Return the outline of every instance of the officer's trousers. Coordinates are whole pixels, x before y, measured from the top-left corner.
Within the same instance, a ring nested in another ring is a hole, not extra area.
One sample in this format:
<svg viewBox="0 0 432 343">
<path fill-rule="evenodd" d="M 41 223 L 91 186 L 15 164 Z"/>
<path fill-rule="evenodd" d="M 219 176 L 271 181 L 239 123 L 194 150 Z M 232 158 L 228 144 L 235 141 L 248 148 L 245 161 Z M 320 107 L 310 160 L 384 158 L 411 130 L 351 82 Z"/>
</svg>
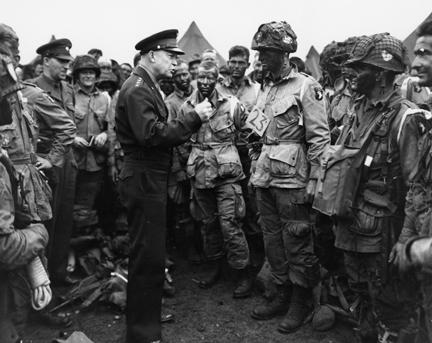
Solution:
<svg viewBox="0 0 432 343">
<path fill-rule="evenodd" d="M 168 165 L 158 166 L 156 162 L 149 163 L 132 161 L 126 161 L 120 176 L 119 187 L 120 197 L 127 210 L 131 248 L 129 259 L 129 263 L 126 316 L 127 320 L 127 343 L 145 343 L 161 339 L 161 327 L 160 320 L 161 312 L 162 290 L 164 278 L 165 256 L 167 189 L 168 181 Z"/>
<path fill-rule="evenodd" d="M 65 158 L 65 165 L 61 168 L 53 167 L 49 178 L 50 184 L 53 190 L 53 205 L 52 203 L 53 218 L 47 226 L 50 238 L 48 248 L 48 257 L 49 269 L 54 277 L 62 279 L 66 274 L 66 269 L 71 237 L 73 229 L 73 211 L 75 196 L 75 190 L 77 170 L 71 151 Z"/>
</svg>

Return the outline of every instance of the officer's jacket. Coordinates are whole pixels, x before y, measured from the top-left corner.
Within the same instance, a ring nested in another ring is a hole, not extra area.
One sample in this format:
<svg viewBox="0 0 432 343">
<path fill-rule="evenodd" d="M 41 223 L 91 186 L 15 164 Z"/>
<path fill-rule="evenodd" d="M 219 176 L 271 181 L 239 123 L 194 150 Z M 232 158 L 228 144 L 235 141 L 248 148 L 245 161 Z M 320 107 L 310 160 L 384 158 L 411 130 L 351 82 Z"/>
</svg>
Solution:
<svg viewBox="0 0 432 343">
<path fill-rule="evenodd" d="M 210 100 L 214 108 L 214 110 L 208 122 L 204 123 L 198 131 L 191 138 L 192 149 L 187 164 L 187 174 L 196 188 L 213 188 L 223 184 L 236 182 L 244 178 L 241 162 L 235 143 L 236 139 L 236 133 L 243 128 L 247 117 L 247 113 L 243 105 L 234 97 L 230 96 L 226 96 L 215 90 Z M 198 90 L 196 90 L 181 108 L 180 113 L 181 118 L 185 117 L 202 98 Z"/>
<path fill-rule="evenodd" d="M 169 181 L 169 185 L 174 185 L 178 182 L 181 182 L 187 180 L 186 171 L 186 166 L 190 151 L 190 142 L 186 142 L 173 148 L 172 163 L 170 176 Z M 168 109 L 168 121 L 176 119 L 179 117 L 180 108 L 191 94 L 193 90 L 191 85 L 188 92 L 184 92 L 176 88 L 165 100 L 166 105 Z"/>
<path fill-rule="evenodd" d="M 11 270 L 25 265 L 29 262 L 36 256 L 43 251 L 48 242 L 48 234 L 43 224 L 39 222 L 28 223 L 24 226 L 17 225 L 15 214 L 17 210 L 12 188 L 10 177 L 4 164 L 0 162 L 0 256 L 0 270 Z"/>
<path fill-rule="evenodd" d="M 116 135 L 115 130 L 115 111 L 118 99 L 119 91 L 116 91 L 112 98 L 110 103 L 110 107 L 108 113 L 108 122 L 107 129 L 109 145 L 108 152 L 108 156 L 107 163 L 109 167 L 115 166 L 119 171 L 120 169 L 124 154 Z"/>
<path fill-rule="evenodd" d="M 387 117 L 373 137 L 367 148 L 367 155 L 363 164 L 360 169 L 361 174 L 360 183 L 353 206 L 354 224 L 346 225 L 342 223 L 336 234 L 335 246 L 345 250 L 369 253 L 381 252 L 382 235 L 389 237 L 391 229 L 385 229 L 388 225 L 388 218 L 394 218 L 392 229 L 399 233 L 402 226 L 402 215 L 404 206 L 406 191 L 413 178 L 412 172 L 418 158 L 418 145 L 419 139 L 427 125 L 424 113 L 417 109 L 416 105 L 402 98 L 396 91 L 392 91 L 384 98 L 376 102 L 372 102 L 365 97 L 360 97 L 356 99 L 353 112 L 350 119 L 350 125 L 345 126 L 337 143 L 343 144 L 348 147 L 359 148 L 364 145 L 364 140 L 379 118 Z"/>
<path fill-rule="evenodd" d="M 65 110 L 71 118 L 74 118 L 74 106 L 75 102 L 74 97 L 74 90 L 72 86 L 65 81 L 56 82 L 46 77 L 43 73 L 35 78 L 27 81 L 36 85 L 42 89 L 61 107 Z"/>
<path fill-rule="evenodd" d="M 107 133 L 108 118 L 108 114 L 110 106 L 110 98 L 107 92 L 102 92 L 95 88 L 91 93 L 87 93 L 77 83 L 75 86 L 75 121 L 77 128 L 77 136 L 85 139 L 86 141 L 91 142 L 91 138 L 96 136 L 103 132 Z M 109 143 L 108 138 L 105 147 L 97 148 L 92 145 L 88 148 L 82 148 L 74 147 L 74 153 L 77 164 L 79 170 L 83 170 L 91 172 L 101 170 L 105 164 L 108 153 Z"/>
<path fill-rule="evenodd" d="M 251 183 L 257 187 L 298 188 L 305 187 L 310 177 L 316 179 L 321 156 L 328 145 L 330 140 L 323 90 L 316 80 L 304 74 L 296 72 L 293 67 L 289 73 L 276 82 L 266 79 L 258 96 L 257 107 L 271 120 L 263 136 L 263 147 L 254 172 L 251 177 Z"/>
<path fill-rule="evenodd" d="M 139 160 L 147 162 L 156 162 L 168 171 L 171 160 L 171 148 L 188 140 L 193 132 L 197 130 L 201 125 L 201 121 L 197 113 L 193 110 L 182 120 L 174 120 L 167 123 L 168 111 L 156 84 L 149 74 L 142 66 L 138 66 L 133 73 L 125 82 L 120 91 L 116 109 L 116 127 L 117 137 L 125 153 L 125 161 L 129 159 L 134 160 Z"/>
<path fill-rule="evenodd" d="M 37 153 L 51 162 L 55 166 L 62 167 L 64 163 L 64 158 L 66 153 L 69 149 L 74 140 L 76 132 L 76 127 L 71 117 L 51 98 L 39 88 L 32 84 L 24 83 L 25 87 L 22 91 L 24 104 L 25 106 L 37 123 L 38 129 Z"/>
</svg>

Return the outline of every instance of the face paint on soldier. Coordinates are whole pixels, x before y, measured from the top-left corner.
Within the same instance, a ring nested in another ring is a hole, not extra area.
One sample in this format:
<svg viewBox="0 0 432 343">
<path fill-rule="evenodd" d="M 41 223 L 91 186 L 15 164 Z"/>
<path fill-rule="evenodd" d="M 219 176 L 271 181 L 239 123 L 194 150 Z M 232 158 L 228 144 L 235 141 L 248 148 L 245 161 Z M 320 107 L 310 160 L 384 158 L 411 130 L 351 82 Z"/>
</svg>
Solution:
<svg viewBox="0 0 432 343">
<path fill-rule="evenodd" d="M 217 78 L 218 76 L 215 68 L 207 70 L 202 67 L 198 67 L 197 87 L 198 89 L 201 94 L 205 99 L 205 97 L 209 98 L 212 94 L 216 86 Z"/>
<path fill-rule="evenodd" d="M 68 60 L 59 59 L 54 57 L 44 57 L 44 74 L 49 78 L 55 81 L 65 80 L 67 73 L 70 63 L 70 61 Z"/>
<path fill-rule="evenodd" d="M 156 51 L 151 51 L 150 53 L 152 56 L 153 67 L 155 74 L 156 79 L 167 77 L 171 78 L 174 74 L 175 68 L 177 65 L 177 55 L 171 52 L 162 50 L 158 50 Z"/>
<path fill-rule="evenodd" d="M 191 80 L 191 76 L 188 70 L 188 65 L 187 67 L 186 63 L 181 63 L 176 69 L 173 77 L 174 81 L 175 84 L 178 89 L 185 92 L 189 90 Z"/>
<path fill-rule="evenodd" d="M 90 69 L 84 69 L 79 71 L 78 76 L 78 82 L 81 87 L 85 90 L 87 91 L 91 91 L 93 89 L 96 82 L 96 73 L 94 70 Z"/>
<path fill-rule="evenodd" d="M 228 66 L 230 71 L 230 75 L 235 79 L 242 79 L 244 76 L 247 68 L 248 68 L 250 64 L 248 61 L 246 56 L 242 55 L 237 55 L 239 56 L 234 56 L 230 58 L 228 62 Z"/>
<path fill-rule="evenodd" d="M 416 71 L 416 75 L 419 79 L 418 83 L 420 86 L 432 86 L 432 38 L 431 34 L 426 36 L 422 36 L 417 39 L 414 49 L 415 58 L 412 64 L 412 69 Z"/>
<path fill-rule="evenodd" d="M 285 53 L 276 50 L 266 49 L 261 49 L 259 55 L 259 60 L 262 64 L 262 71 L 264 78 L 270 72 L 274 77 L 278 77 L 280 74 L 284 65 L 285 59 Z"/>
<path fill-rule="evenodd" d="M 365 94 L 366 95 L 370 94 L 375 87 L 376 83 L 377 75 L 375 70 L 367 65 L 363 64 L 359 64 L 352 68 L 353 74 L 350 80 L 350 86 L 352 90 L 361 94 Z"/>
</svg>

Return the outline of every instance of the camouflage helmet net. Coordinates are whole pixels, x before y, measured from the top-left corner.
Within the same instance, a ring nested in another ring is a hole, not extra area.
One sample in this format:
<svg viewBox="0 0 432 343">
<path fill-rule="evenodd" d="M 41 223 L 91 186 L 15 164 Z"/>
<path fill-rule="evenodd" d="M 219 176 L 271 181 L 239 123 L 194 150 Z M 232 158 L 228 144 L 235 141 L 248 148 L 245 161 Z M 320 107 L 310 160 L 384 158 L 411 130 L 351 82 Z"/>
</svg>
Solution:
<svg viewBox="0 0 432 343">
<path fill-rule="evenodd" d="M 387 33 L 381 33 L 373 35 L 361 37 L 355 44 L 348 60 L 344 65 L 348 66 L 359 63 L 364 63 L 383 69 L 395 72 L 396 73 L 402 73 L 405 69 L 407 62 L 406 50 L 401 41 Z"/>
<path fill-rule="evenodd" d="M 253 38 L 251 48 L 254 50 L 267 49 L 271 49 L 283 52 L 291 53 L 297 51 L 297 37 L 295 33 L 287 22 L 283 21 L 275 22 L 274 21 L 269 23 L 263 24 L 259 27 Z"/>
</svg>

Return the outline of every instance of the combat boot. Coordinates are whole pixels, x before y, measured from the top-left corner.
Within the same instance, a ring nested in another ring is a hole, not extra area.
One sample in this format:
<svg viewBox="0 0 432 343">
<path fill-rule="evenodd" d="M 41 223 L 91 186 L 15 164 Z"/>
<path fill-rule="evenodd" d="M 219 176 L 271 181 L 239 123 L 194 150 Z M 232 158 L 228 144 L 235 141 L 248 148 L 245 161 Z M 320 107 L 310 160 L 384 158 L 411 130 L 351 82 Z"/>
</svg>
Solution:
<svg viewBox="0 0 432 343">
<path fill-rule="evenodd" d="M 305 288 L 294 284 L 292 293 L 288 312 L 278 327 L 278 331 L 282 333 L 288 333 L 293 332 L 302 326 L 311 309 L 308 305 L 308 299 L 312 299 L 312 294 L 311 289 Z"/>
<path fill-rule="evenodd" d="M 210 261 L 209 264 L 208 273 L 205 278 L 201 278 L 198 282 L 198 286 L 201 288 L 206 289 L 211 287 L 219 280 L 222 270 L 222 264 L 221 260 L 216 260 L 214 261 Z"/>
<path fill-rule="evenodd" d="M 250 296 L 251 294 L 252 289 L 253 285 L 253 279 L 251 275 L 249 267 L 239 270 L 237 270 L 237 281 L 236 286 L 233 292 L 233 298 L 245 298 Z"/>
<path fill-rule="evenodd" d="M 275 297 L 271 300 L 262 305 L 257 306 L 252 312 L 251 317 L 257 320 L 268 320 L 276 316 L 285 314 L 287 312 L 289 305 L 289 291 L 287 285 L 277 285 L 277 291 Z"/>
</svg>

